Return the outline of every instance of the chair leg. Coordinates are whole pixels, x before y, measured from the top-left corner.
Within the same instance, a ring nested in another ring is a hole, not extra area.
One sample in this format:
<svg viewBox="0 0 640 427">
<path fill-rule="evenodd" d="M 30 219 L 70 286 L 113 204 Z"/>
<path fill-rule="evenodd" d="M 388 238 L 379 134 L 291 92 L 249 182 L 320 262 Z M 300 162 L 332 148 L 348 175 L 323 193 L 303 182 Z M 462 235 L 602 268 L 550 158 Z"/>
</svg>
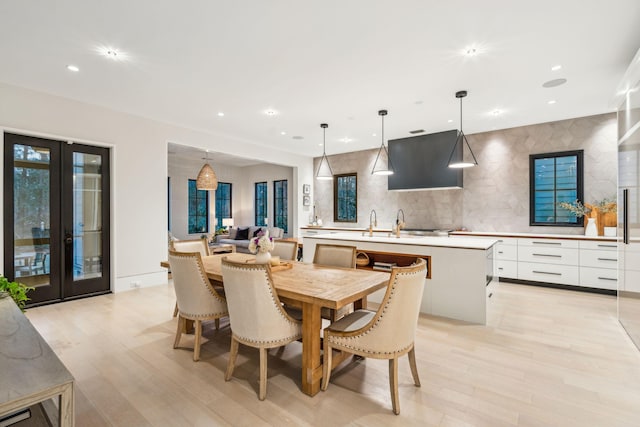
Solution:
<svg viewBox="0 0 640 427">
<path fill-rule="evenodd" d="M 200 352 L 202 333 L 202 321 L 200 320 L 196 320 L 195 323 L 195 333 L 194 354 L 194 361 L 198 361 L 200 357 Z"/>
<path fill-rule="evenodd" d="M 323 354 L 323 376 L 321 386 L 321 391 L 326 391 L 329 382 L 332 369 L 331 370 L 332 360 L 332 349 L 328 341 L 325 336 Z"/>
<path fill-rule="evenodd" d="M 225 375 L 225 381 L 229 381 L 231 378 L 233 373 L 238 352 L 239 346 L 239 342 L 232 336 L 231 340 L 231 344 L 228 363 L 227 368 Z"/>
<path fill-rule="evenodd" d="M 393 410 L 394 414 L 398 415 L 400 412 L 399 400 L 398 389 L 398 361 L 397 357 L 389 360 L 389 376 L 390 388 Z"/>
<path fill-rule="evenodd" d="M 178 310 L 179 312 L 178 308 L 177 301 L 174 308 L 173 317 L 176 317 L 178 314 Z"/>
<path fill-rule="evenodd" d="M 217 318 L 215 320 L 215 326 L 216 330 L 219 330 L 220 328 L 220 320 L 221 319 Z"/>
<path fill-rule="evenodd" d="M 259 391 L 259 400 L 264 400 L 266 396 L 267 384 L 267 349 L 261 346 L 260 350 L 260 368 Z"/>
<path fill-rule="evenodd" d="M 418 373 L 416 362 L 415 352 L 415 348 L 412 348 L 409 352 L 408 354 L 409 362 L 414 382 L 414 383 L 416 387 L 420 387 L 421 385 Z"/>
<path fill-rule="evenodd" d="M 175 349 L 178 348 L 183 328 L 184 328 L 184 318 L 181 316 L 178 317 L 176 336 L 174 342 L 173 348 Z"/>
</svg>

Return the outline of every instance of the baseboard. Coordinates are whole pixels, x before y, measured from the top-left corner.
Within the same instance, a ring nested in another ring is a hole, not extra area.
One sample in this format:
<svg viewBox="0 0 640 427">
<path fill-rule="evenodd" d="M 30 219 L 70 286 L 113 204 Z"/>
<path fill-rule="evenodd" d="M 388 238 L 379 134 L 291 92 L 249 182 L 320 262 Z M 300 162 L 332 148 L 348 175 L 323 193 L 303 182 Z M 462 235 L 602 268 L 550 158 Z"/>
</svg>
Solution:
<svg viewBox="0 0 640 427">
<path fill-rule="evenodd" d="M 517 284 L 552 288 L 576 291 L 609 295 L 617 296 L 617 291 L 608 289 L 594 288 L 571 285 L 557 284 L 545 282 L 540 282 L 516 279 L 506 278 L 501 278 L 498 280 L 501 282 L 505 282 Z"/>
</svg>

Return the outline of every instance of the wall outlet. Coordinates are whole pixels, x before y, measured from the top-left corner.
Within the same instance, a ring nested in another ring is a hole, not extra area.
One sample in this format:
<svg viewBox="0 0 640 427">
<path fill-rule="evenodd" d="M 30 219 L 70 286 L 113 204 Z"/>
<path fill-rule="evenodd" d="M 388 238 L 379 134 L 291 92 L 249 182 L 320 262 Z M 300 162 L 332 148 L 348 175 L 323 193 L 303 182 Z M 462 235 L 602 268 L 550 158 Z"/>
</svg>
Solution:
<svg viewBox="0 0 640 427">
<path fill-rule="evenodd" d="M 134 281 L 130 282 L 130 287 L 133 288 L 140 288 L 141 284 L 141 282 L 139 281 Z"/>
</svg>

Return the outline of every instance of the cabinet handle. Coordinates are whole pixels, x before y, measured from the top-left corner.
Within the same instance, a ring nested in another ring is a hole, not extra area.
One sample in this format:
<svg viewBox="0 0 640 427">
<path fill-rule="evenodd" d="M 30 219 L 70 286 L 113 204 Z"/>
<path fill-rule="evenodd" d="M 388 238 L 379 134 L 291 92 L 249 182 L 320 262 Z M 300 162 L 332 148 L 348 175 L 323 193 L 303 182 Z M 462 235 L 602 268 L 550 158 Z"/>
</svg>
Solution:
<svg viewBox="0 0 640 427">
<path fill-rule="evenodd" d="M 563 274 L 554 272 L 536 271 L 534 269 L 533 273 L 542 274 L 553 275 L 557 276 L 561 276 Z"/>
<path fill-rule="evenodd" d="M 617 279 L 613 278 L 602 277 L 598 277 L 599 280 L 602 280 L 613 281 L 617 282 Z"/>
<path fill-rule="evenodd" d="M 600 244 L 596 245 L 599 247 L 606 248 L 617 248 L 617 246 L 615 245 Z"/>
<path fill-rule="evenodd" d="M 549 257 L 560 258 L 562 257 L 562 255 L 544 254 L 533 253 L 532 255 L 535 256 Z"/>
<path fill-rule="evenodd" d="M 602 261 L 617 261 L 617 259 L 609 258 L 602 258 L 598 257 L 597 260 Z"/>
<path fill-rule="evenodd" d="M 534 244 L 538 244 L 555 245 L 562 245 L 562 243 L 560 242 L 540 242 L 535 241 L 531 242 Z"/>
</svg>

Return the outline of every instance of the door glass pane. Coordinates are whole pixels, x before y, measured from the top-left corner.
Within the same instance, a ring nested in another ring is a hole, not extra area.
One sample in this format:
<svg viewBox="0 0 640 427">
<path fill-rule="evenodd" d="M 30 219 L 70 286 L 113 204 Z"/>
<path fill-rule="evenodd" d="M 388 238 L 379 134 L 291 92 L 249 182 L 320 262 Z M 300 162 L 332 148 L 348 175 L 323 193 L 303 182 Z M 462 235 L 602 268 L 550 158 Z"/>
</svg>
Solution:
<svg viewBox="0 0 640 427">
<path fill-rule="evenodd" d="M 101 156 L 92 154 L 80 153 L 73 153 L 73 160 L 73 274 L 74 280 L 79 280 L 100 277 L 102 276 L 102 195 Z"/>
<path fill-rule="evenodd" d="M 16 280 L 30 286 L 48 286 L 50 281 L 50 151 L 46 148 L 15 144 L 14 149 L 14 262 Z"/>
</svg>

